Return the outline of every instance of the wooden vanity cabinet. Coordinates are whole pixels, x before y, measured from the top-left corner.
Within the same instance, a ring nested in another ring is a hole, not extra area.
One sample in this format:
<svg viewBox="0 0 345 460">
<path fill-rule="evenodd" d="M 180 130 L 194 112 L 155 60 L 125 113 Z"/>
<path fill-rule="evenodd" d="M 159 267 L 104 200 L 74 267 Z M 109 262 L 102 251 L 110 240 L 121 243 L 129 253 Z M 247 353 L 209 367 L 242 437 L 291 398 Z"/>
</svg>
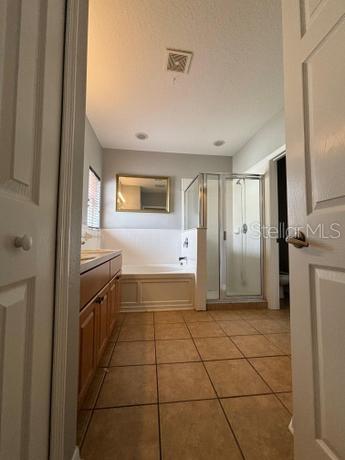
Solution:
<svg viewBox="0 0 345 460">
<path fill-rule="evenodd" d="M 79 343 L 79 405 L 82 402 L 88 389 L 107 344 L 108 340 L 112 333 L 117 320 L 120 308 L 120 270 L 114 275 L 111 269 L 111 263 L 118 266 L 122 259 L 118 256 L 115 261 L 111 260 L 100 265 L 81 275 L 81 303 L 80 320 Z M 90 299 L 86 305 L 81 304 L 86 299 Z M 102 286 L 99 279 L 103 280 Z"/>
<path fill-rule="evenodd" d="M 116 275 L 118 276 L 114 277 L 110 284 L 109 291 L 108 316 L 109 334 L 111 333 L 114 327 L 120 308 L 120 275 Z"/>
<path fill-rule="evenodd" d="M 96 302 L 90 302 L 83 310 L 80 315 L 79 347 L 79 402 L 83 398 L 94 375 L 94 372 L 97 366 L 97 356 L 96 356 L 98 336 L 97 332 L 98 330 L 97 307 Z"/>
<path fill-rule="evenodd" d="M 96 311 L 98 326 L 98 340 L 96 353 L 97 359 L 97 363 L 99 362 L 106 346 L 110 332 L 108 321 L 108 311 L 110 307 L 110 295 L 109 297 L 110 290 L 110 286 L 108 286 L 104 289 L 103 289 L 96 299 L 97 306 Z"/>
</svg>

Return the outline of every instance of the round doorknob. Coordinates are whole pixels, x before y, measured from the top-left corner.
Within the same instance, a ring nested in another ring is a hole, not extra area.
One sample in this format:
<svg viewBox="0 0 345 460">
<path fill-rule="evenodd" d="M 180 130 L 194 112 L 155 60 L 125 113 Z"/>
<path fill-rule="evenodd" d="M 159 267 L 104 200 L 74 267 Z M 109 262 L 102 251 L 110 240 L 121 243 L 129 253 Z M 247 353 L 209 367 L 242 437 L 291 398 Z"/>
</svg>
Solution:
<svg viewBox="0 0 345 460">
<path fill-rule="evenodd" d="M 26 251 L 28 251 L 32 248 L 32 244 L 33 242 L 32 237 L 29 236 L 25 234 L 24 236 L 20 237 L 16 237 L 14 243 L 15 247 L 20 248 L 21 248 Z"/>
</svg>

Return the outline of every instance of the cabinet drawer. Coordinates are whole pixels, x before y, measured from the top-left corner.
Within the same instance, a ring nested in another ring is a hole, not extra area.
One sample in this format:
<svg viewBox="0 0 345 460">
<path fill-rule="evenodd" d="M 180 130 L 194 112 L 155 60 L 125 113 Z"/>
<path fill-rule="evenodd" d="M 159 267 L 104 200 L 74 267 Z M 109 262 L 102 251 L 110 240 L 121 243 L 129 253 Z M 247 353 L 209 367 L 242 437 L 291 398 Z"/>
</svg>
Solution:
<svg viewBox="0 0 345 460">
<path fill-rule="evenodd" d="M 105 263 L 94 268 L 89 271 L 82 274 L 80 281 L 80 308 L 86 305 L 110 280 L 110 263 L 109 261 Z"/>
<path fill-rule="evenodd" d="M 122 255 L 120 255 L 110 260 L 110 277 L 113 278 L 116 274 L 117 272 L 121 270 L 122 264 Z"/>
</svg>

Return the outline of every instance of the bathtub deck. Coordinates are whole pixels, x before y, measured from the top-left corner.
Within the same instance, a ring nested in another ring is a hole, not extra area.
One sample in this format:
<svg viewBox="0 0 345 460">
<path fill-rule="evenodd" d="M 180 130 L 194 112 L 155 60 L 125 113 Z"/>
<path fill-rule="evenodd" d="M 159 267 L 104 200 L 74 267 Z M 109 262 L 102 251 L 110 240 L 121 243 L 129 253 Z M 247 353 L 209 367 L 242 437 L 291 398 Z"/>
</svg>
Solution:
<svg viewBox="0 0 345 460">
<path fill-rule="evenodd" d="M 125 266 L 122 271 L 121 282 L 121 312 L 128 312 L 162 311 L 179 309 L 184 310 L 194 308 L 195 288 L 195 274 L 189 268 L 178 265 L 158 265 L 136 266 Z"/>
</svg>

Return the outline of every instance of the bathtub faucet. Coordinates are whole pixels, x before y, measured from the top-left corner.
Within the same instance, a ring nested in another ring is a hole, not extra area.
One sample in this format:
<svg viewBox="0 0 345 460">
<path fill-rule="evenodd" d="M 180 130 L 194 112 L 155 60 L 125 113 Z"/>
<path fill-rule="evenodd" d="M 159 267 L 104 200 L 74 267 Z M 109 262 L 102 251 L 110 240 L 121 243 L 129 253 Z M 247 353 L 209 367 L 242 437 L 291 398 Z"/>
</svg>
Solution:
<svg viewBox="0 0 345 460">
<path fill-rule="evenodd" d="M 187 263 L 187 257 L 179 257 L 179 261 L 180 265 L 184 265 L 184 263 Z"/>
</svg>

